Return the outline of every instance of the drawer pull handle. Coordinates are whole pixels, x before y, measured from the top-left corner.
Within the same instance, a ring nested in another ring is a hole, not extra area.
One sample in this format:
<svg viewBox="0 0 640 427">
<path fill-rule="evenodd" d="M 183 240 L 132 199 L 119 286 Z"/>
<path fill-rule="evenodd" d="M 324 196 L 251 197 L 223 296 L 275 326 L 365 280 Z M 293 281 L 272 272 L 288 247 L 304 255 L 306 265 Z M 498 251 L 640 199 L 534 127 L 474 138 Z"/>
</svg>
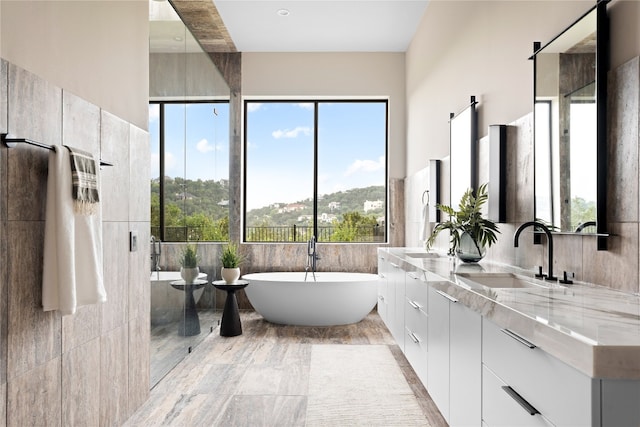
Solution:
<svg viewBox="0 0 640 427">
<path fill-rule="evenodd" d="M 399 265 L 398 265 L 394 263 L 390 263 L 390 264 L 392 267 L 397 269 L 398 267 L 399 269 Z"/>
<path fill-rule="evenodd" d="M 517 334 L 507 329 L 502 329 L 501 331 L 507 335 L 515 340 L 531 349 L 537 348 L 536 347 L 536 345 L 521 337 Z"/>
<path fill-rule="evenodd" d="M 459 300 L 451 296 L 446 293 L 439 290 L 435 290 L 435 292 L 452 302 L 455 303 L 459 302 L 457 301 Z"/>
<path fill-rule="evenodd" d="M 381 295 L 377 298 L 381 301 L 384 301 L 384 296 Z"/>
<path fill-rule="evenodd" d="M 383 273 L 379 273 L 380 278 L 384 279 L 385 278 L 386 278 L 384 274 Z"/>
<path fill-rule="evenodd" d="M 420 305 L 415 302 L 411 300 L 408 301 L 412 308 L 416 309 L 420 309 L 421 307 L 421 305 Z"/>
<path fill-rule="evenodd" d="M 413 272 L 410 272 L 406 274 L 411 278 L 415 280 L 418 280 L 418 278 Z"/>
<path fill-rule="evenodd" d="M 532 416 L 540 413 L 540 412 L 509 386 L 502 386 L 501 388 L 520 405 Z"/>
<path fill-rule="evenodd" d="M 420 341 L 418 337 L 412 332 L 409 332 L 408 334 L 410 338 L 411 338 L 414 343 L 418 344 Z"/>
</svg>

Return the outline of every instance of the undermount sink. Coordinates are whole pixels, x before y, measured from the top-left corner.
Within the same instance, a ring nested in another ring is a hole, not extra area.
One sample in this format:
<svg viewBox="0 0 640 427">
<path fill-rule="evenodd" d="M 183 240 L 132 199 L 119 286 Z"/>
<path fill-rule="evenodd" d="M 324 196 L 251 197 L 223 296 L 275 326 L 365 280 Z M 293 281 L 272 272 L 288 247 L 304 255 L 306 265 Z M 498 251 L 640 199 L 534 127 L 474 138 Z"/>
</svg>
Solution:
<svg viewBox="0 0 640 427">
<path fill-rule="evenodd" d="M 510 273 L 456 273 L 457 277 L 469 285 L 478 284 L 485 287 L 498 289 L 513 288 L 548 288 L 558 286 L 554 284 L 548 283 L 531 278 Z"/>
<path fill-rule="evenodd" d="M 430 252 L 414 252 L 410 253 L 405 253 L 405 255 L 414 258 L 438 258 L 442 256 L 438 254 Z"/>
</svg>

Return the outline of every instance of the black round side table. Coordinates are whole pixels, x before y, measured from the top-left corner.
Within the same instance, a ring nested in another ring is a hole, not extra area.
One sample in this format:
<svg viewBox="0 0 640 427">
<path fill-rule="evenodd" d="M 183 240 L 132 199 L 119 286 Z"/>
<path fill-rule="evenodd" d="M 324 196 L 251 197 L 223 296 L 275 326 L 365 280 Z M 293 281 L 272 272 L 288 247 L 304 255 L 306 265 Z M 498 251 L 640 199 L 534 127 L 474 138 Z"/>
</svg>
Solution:
<svg viewBox="0 0 640 427">
<path fill-rule="evenodd" d="M 184 291 L 185 295 L 184 312 L 178 327 L 178 334 L 181 336 L 193 336 L 201 333 L 199 319 L 196 307 L 195 299 L 193 294 L 194 290 L 200 289 L 208 283 L 208 280 L 196 279 L 191 283 L 187 283 L 183 280 L 174 281 L 170 283 L 173 288 Z"/>
<path fill-rule="evenodd" d="M 223 280 L 218 281 L 214 281 L 213 286 L 218 289 L 223 290 L 227 292 L 220 328 L 220 336 L 231 337 L 243 334 L 235 292 L 246 287 L 249 283 L 249 281 L 243 280 L 238 280 L 230 284 Z"/>
</svg>

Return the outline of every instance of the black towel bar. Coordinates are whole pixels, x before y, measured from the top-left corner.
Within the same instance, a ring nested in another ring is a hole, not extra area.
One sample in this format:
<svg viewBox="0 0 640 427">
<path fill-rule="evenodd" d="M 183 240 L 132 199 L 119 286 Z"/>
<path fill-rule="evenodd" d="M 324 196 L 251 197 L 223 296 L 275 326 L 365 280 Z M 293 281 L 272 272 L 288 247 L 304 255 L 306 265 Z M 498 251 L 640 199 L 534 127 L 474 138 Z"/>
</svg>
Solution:
<svg viewBox="0 0 640 427">
<path fill-rule="evenodd" d="M 54 149 L 52 145 L 47 144 L 32 140 L 24 138 L 16 138 L 8 134 L 3 133 L 1 136 L 2 140 L 7 147 L 11 148 L 15 147 L 18 143 L 27 143 L 27 144 L 50 150 Z M 100 166 L 113 166 L 114 164 L 110 162 L 100 159 Z"/>
</svg>

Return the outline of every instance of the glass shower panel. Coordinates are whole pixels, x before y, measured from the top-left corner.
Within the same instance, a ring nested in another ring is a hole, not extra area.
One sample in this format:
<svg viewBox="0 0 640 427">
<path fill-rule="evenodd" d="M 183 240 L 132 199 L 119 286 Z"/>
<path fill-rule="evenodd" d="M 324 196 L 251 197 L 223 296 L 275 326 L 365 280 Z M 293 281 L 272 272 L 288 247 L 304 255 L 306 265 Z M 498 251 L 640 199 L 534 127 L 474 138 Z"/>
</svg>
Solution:
<svg viewBox="0 0 640 427">
<path fill-rule="evenodd" d="M 152 272 L 151 295 L 151 383 L 152 387 L 209 334 L 217 328 L 220 315 L 211 281 L 218 278 L 219 264 L 217 254 L 218 242 L 228 240 L 228 218 L 229 88 L 211 60 L 181 21 L 169 2 L 150 2 L 149 41 L 149 124 L 152 156 L 151 160 L 151 232 L 157 240 L 152 248 L 159 252 L 159 271 Z M 183 250 L 188 243 L 195 245 L 199 258 L 200 279 L 204 282 L 191 285 L 181 282 L 180 259 Z"/>
</svg>

